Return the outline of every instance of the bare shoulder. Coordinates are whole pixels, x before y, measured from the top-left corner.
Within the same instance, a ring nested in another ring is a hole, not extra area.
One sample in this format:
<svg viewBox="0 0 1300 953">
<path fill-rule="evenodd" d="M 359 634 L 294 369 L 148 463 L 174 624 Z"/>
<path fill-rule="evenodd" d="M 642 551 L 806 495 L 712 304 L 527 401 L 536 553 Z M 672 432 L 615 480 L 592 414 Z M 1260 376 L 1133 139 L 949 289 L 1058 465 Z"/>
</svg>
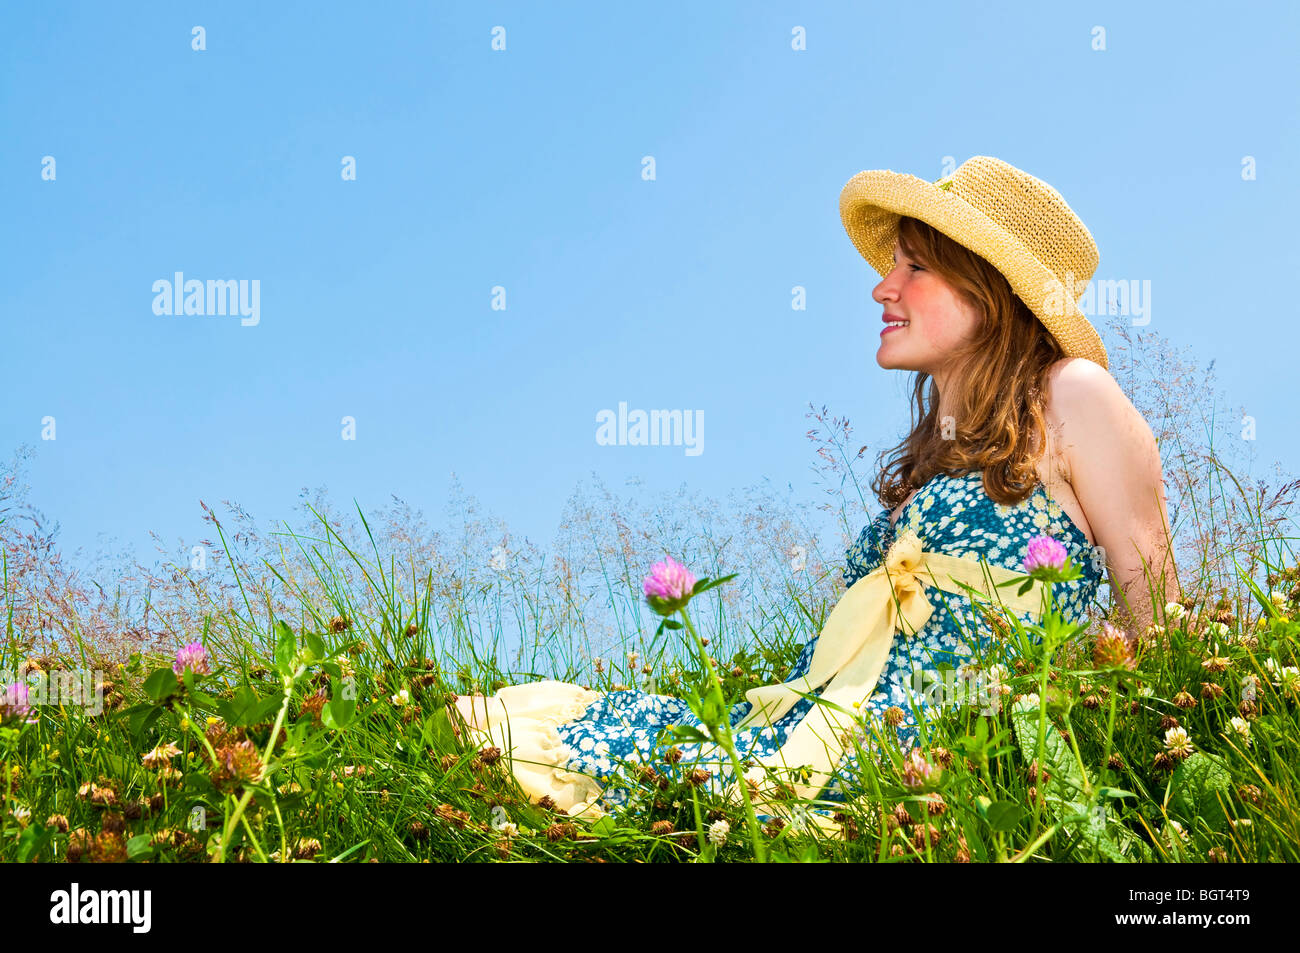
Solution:
<svg viewBox="0 0 1300 953">
<path fill-rule="evenodd" d="M 1064 435 L 1058 447 L 1070 487 L 1096 534 L 1097 542 L 1109 549 L 1125 545 L 1124 537 L 1138 523 L 1154 522 L 1152 500 L 1163 497 L 1163 476 L 1157 443 L 1149 425 L 1108 370 L 1088 360 L 1077 358 L 1058 361 L 1049 372 L 1048 418 Z"/>
</svg>

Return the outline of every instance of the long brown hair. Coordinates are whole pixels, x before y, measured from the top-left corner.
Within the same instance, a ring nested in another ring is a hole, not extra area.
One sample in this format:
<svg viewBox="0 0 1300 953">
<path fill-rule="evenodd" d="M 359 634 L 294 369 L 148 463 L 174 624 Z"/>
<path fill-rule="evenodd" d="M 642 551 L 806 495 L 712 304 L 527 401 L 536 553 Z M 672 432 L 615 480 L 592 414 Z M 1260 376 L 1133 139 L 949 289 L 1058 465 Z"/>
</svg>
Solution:
<svg viewBox="0 0 1300 953">
<path fill-rule="evenodd" d="M 928 372 L 916 371 L 911 432 L 900 444 L 879 456 L 893 455 L 874 480 L 871 488 L 886 507 L 895 508 L 940 471 L 955 476 L 981 469 L 986 495 L 1002 505 L 1014 505 L 1027 499 L 1039 480 L 1035 465 L 1045 451 L 1047 426 L 1044 412 L 1047 374 L 1054 363 L 1066 356 L 1059 343 L 1013 291 L 1005 277 L 983 258 L 922 221 L 904 215 L 899 222 L 899 241 L 903 251 L 948 283 L 983 315 L 970 340 L 952 354 L 946 386 L 952 390 L 945 401 L 953 420 L 945 434 L 938 412 L 939 390 Z"/>
</svg>

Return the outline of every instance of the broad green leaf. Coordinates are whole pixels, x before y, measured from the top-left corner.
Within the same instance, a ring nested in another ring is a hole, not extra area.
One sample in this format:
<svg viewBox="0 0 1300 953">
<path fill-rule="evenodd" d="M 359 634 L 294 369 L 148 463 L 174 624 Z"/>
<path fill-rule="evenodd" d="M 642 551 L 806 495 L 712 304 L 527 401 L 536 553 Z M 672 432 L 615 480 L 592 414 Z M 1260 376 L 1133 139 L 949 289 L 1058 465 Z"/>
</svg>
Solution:
<svg viewBox="0 0 1300 953">
<path fill-rule="evenodd" d="M 282 621 L 277 621 L 275 627 L 277 635 L 277 640 L 275 650 L 275 666 L 282 675 L 290 675 L 293 657 L 297 649 L 297 640 L 289 626 Z"/>
<path fill-rule="evenodd" d="M 988 806 L 984 813 L 992 831 L 1005 832 L 1013 830 L 1019 822 L 1022 815 L 1022 808 L 1013 801 L 1004 800 L 995 802 Z"/>
<path fill-rule="evenodd" d="M 175 693 L 179 687 L 174 671 L 169 667 L 156 669 L 148 676 L 143 685 L 144 691 L 148 696 L 156 701 L 161 701 Z"/>
<path fill-rule="evenodd" d="M 1169 809 L 1190 830 L 1199 816 L 1211 829 L 1222 830 L 1227 827 L 1227 819 L 1216 792 L 1226 799 L 1231 786 L 1231 776 L 1220 758 L 1200 752 L 1194 752 L 1177 767 L 1170 781 Z"/>
<path fill-rule="evenodd" d="M 322 723 L 327 727 L 335 730 L 346 728 L 354 718 L 357 702 L 353 699 L 335 699 L 324 706 L 321 713 Z M 434 719 L 440 716 L 445 720 L 447 716 L 442 710 L 435 714 Z"/>
</svg>

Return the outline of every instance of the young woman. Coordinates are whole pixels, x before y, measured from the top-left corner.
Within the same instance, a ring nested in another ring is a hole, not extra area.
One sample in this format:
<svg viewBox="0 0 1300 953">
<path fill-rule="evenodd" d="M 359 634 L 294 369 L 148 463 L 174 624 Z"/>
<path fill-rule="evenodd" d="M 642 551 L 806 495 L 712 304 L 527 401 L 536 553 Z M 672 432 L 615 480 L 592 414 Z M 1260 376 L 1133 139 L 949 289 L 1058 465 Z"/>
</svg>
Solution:
<svg viewBox="0 0 1300 953">
<path fill-rule="evenodd" d="M 795 793 L 842 801 L 847 777 L 858 768 L 840 717 L 800 693 L 835 702 L 909 745 L 918 737 L 915 710 L 926 712 L 943 668 L 982 672 L 985 692 L 998 677 L 982 656 L 1008 612 L 1026 623 L 1039 618 L 1039 592 L 1008 602 L 1007 590 L 986 585 L 1021 574 L 1030 539 L 1049 535 L 1062 544 L 1084 576 L 1054 588 L 1056 604 L 1072 620 L 1083 621 L 1106 572 L 1127 629 L 1135 636 L 1154 620 L 1153 610 L 1178 597 L 1160 460 L 1152 431 L 1108 373 L 1106 349 L 1076 303 L 1098 264 L 1097 248 L 1083 224 L 1053 187 L 998 159 L 976 156 L 936 183 L 884 169 L 859 173 L 846 184 L 839 199 L 842 222 L 858 250 L 883 278 L 873 291 L 883 321 L 876 361 L 882 368 L 914 371 L 915 423 L 872 486 L 884 506 L 847 552 L 846 593 L 803 651 L 786 683 L 752 689 L 729 713 L 737 749 L 758 773 L 745 775 L 756 784 L 766 768 L 804 767 Z M 647 763 L 662 775 L 703 768 L 713 790 L 734 790 L 730 762 L 712 745 L 656 746 L 656 734 L 669 725 L 697 725 L 685 701 L 634 690 L 600 693 L 549 679 L 458 700 L 460 713 L 477 736 L 511 754 L 513 772 L 530 796 L 546 797 L 575 817 L 598 817 L 627 798 L 609 777 Z M 962 582 L 1001 604 L 973 603 Z"/>
</svg>

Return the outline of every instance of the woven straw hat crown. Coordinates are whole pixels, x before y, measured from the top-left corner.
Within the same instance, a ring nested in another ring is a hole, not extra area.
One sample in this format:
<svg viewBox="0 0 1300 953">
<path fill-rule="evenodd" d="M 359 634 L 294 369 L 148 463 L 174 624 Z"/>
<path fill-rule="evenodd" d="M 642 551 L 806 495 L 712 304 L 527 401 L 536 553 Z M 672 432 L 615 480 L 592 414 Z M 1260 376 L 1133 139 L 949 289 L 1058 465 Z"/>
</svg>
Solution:
<svg viewBox="0 0 1300 953">
<path fill-rule="evenodd" d="M 1109 362 L 1099 335 L 1077 304 L 1099 264 L 1098 247 L 1083 223 L 1054 187 L 1002 160 L 986 156 L 974 156 L 935 182 L 885 169 L 859 172 L 844 186 L 840 198 L 841 219 L 851 240 L 871 266 L 883 277 L 891 272 L 900 216 L 905 215 L 920 219 L 987 260 L 1007 278 L 1010 286 L 1055 337 L 1067 355 L 1087 358 L 1106 368 Z"/>
</svg>

